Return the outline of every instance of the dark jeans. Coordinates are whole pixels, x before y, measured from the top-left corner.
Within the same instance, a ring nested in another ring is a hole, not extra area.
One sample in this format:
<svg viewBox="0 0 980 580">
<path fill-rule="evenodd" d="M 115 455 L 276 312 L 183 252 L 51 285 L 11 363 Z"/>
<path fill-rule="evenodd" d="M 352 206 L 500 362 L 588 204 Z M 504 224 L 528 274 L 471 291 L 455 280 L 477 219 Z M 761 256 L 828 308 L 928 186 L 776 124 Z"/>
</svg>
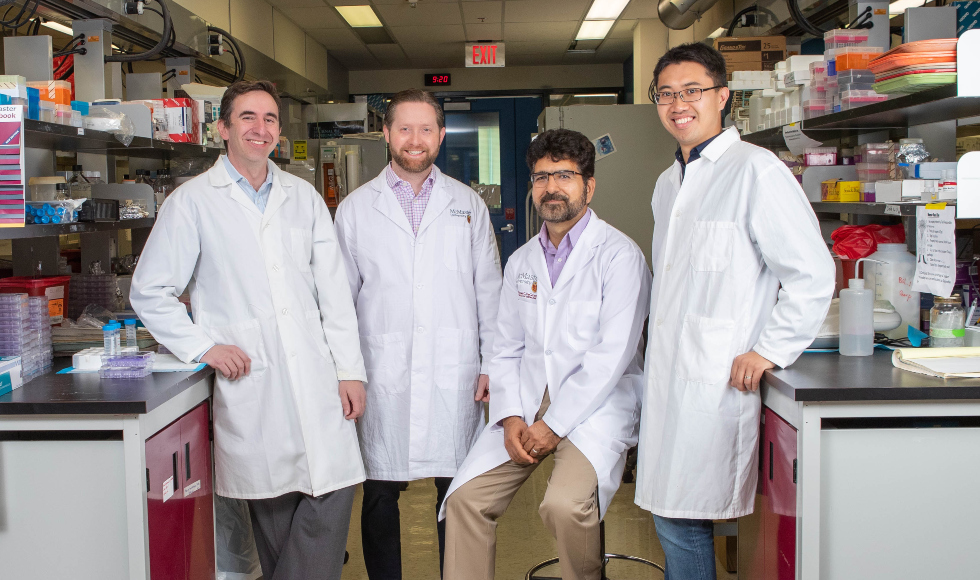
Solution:
<svg viewBox="0 0 980 580">
<path fill-rule="evenodd" d="M 403 482 L 374 480 L 368 479 L 363 484 L 363 501 L 361 519 L 362 548 L 367 572 L 370 580 L 402 580 L 400 529 L 398 501 Z M 436 515 L 453 478 L 434 478 L 438 497 L 435 506 Z M 445 542 L 445 521 L 437 522 L 439 549 L 440 575 L 442 571 Z"/>
</svg>

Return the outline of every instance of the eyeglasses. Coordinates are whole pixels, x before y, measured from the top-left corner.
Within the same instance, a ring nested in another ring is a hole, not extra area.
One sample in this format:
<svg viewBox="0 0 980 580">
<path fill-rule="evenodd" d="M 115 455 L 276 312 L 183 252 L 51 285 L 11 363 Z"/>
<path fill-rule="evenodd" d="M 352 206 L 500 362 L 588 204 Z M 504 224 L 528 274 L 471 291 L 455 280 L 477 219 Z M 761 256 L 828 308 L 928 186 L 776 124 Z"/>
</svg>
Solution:
<svg viewBox="0 0 980 580">
<path fill-rule="evenodd" d="M 654 93 L 652 85 L 650 90 L 651 94 L 651 99 L 659 105 L 665 105 L 672 104 L 676 96 L 680 97 L 681 101 L 688 103 L 695 102 L 701 100 L 703 91 L 725 88 L 725 84 L 706 88 L 688 88 L 676 92 L 664 91 Z"/>
<path fill-rule="evenodd" d="M 572 183 L 576 175 L 582 175 L 582 173 L 570 170 L 561 170 L 553 172 L 542 172 L 531 174 L 531 179 L 533 187 L 538 188 L 545 188 L 550 178 L 553 176 L 556 183 L 559 187 L 563 187 Z"/>
</svg>

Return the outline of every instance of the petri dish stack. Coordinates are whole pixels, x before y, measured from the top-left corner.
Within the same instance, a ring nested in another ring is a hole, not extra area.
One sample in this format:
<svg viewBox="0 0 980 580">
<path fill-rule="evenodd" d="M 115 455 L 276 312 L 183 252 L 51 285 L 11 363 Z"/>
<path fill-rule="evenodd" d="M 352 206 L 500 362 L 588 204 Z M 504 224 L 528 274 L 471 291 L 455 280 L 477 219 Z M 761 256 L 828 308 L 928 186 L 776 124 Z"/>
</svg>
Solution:
<svg viewBox="0 0 980 580">
<path fill-rule="evenodd" d="M 140 379 L 149 376 L 152 372 L 155 353 L 147 351 L 125 353 L 117 355 L 102 355 L 102 366 L 100 370 L 100 377 L 106 379 Z"/>
<path fill-rule="evenodd" d="M 29 298 L 27 294 L 0 294 L 0 356 L 21 356 L 22 379 L 26 383 L 52 367 L 52 355 L 50 321 L 46 297 Z"/>
<path fill-rule="evenodd" d="M 53 364 L 53 347 L 48 298 L 43 296 L 28 296 L 28 312 L 31 331 L 38 334 L 39 342 L 39 350 L 38 354 L 40 373 L 49 372 Z"/>
<path fill-rule="evenodd" d="M 117 288 L 116 276 L 112 274 L 100 274 L 96 275 L 73 275 L 70 283 L 71 291 L 69 295 L 68 314 L 69 318 L 76 319 L 81 316 L 86 306 L 95 304 L 112 311 L 117 311 L 117 300 L 116 296 Z"/>
</svg>

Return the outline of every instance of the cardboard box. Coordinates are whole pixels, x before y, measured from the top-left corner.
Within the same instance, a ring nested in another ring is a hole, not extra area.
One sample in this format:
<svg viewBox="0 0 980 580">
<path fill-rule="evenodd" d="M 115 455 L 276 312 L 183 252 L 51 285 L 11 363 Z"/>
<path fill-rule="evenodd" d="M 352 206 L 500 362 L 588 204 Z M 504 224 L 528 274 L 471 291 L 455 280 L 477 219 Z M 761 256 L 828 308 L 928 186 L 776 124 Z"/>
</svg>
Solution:
<svg viewBox="0 0 980 580">
<path fill-rule="evenodd" d="M 889 203 L 902 201 L 902 181 L 881 180 L 875 182 L 875 201 Z"/>
<path fill-rule="evenodd" d="M 175 142 L 200 143 L 201 134 L 200 124 L 196 122 L 198 115 L 198 103 L 188 98 L 172 98 L 163 100 L 164 110 L 169 140 Z"/>
<path fill-rule="evenodd" d="M 786 38 L 781 36 L 773 36 L 771 37 L 720 37 L 715 40 L 715 48 L 722 53 L 729 73 L 738 70 L 775 70 L 776 63 L 785 60 L 786 52 Z"/>
<path fill-rule="evenodd" d="M 1 396 L 23 386 L 21 358 L 18 356 L 0 357 L 0 396 Z"/>
<path fill-rule="evenodd" d="M 840 202 L 860 202 L 862 199 L 862 187 L 861 182 L 855 181 L 841 181 L 837 183 L 838 197 Z"/>
</svg>

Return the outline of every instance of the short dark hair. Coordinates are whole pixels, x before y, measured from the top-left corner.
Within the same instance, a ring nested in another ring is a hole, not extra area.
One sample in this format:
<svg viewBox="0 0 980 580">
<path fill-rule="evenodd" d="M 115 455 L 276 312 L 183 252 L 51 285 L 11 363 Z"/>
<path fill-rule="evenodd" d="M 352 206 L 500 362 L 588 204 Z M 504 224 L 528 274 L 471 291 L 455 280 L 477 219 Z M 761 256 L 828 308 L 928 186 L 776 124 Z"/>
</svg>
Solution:
<svg viewBox="0 0 980 580">
<path fill-rule="evenodd" d="M 386 110 L 384 120 L 384 125 L 390 129 L 394 121 L 395 110 L 399 104 L 409 102 L 426 103 L 430 105 L 434 108 L 436 114 L 437 124 L 440 129 L 445 128 L 445 114 L 443 109 L 434 95 L 430 92 L 415 88 L 399 91 L 389 99 Z"/>
<path fill-rule="evenodd" d="M 691 43 L 677 46 L 667 51 L 658 61 L 655 67 L 651 93 L 656 92 L 660 75 L 667 66 L 687 62 L 697 63 L 703 66 L 715 85 L 722 86 L 727 86 L 727 72 L 725 60 L 721 53 L 715 49 L 703 43 Z"/>
<path fill-rule="evenodd" d="M 273 83 L 266 80 L 259 80 L 257 81 L 238 81 L 227 87 L 221 99 L 219 120 L 223 121 L 226 125 L 231 124 L 232 104 L 236 98 L 247 93 L 257 91 L 263 91 L 269 94 L 276 103 L 278 118 L 281 127 L 282 123 L 281 100 Z"/>
<path fill-rule="evenodd" d="M 551 129 L 540 134 L 531 142 L 526 155 L 526 160 L 530 171 L 534 171 L 536 162 L 547 156 L 553 161 L 571 160 L 577 164 L 579 171 L 585 181 L 594 176 L 595 168 L 595 147 L 591 140 L 582 133 L 567 129 Z"/>
</svg>

